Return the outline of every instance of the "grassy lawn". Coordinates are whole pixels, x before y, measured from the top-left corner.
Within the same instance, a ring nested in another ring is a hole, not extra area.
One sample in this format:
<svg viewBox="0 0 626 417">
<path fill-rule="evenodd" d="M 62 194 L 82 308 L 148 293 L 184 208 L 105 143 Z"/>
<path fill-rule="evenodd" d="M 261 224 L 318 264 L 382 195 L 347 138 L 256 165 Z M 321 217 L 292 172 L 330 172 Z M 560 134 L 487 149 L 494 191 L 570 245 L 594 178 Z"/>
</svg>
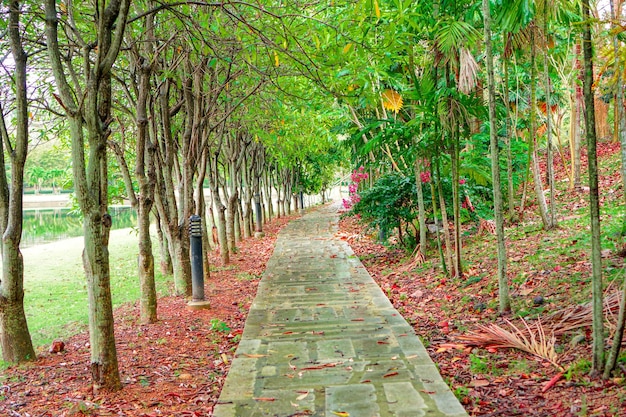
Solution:
<svg viewBox="0 0 626 417">
<path fill-rule="evenodd" d="M 88 328 L 88 297 L 81 257 L 83 246 L 83 238 L 79 237 L 24 249 L 25 279 L 25 307 L 30 333 L 36 350 L 43 349 L 55 338 L 63 338 Z M 112 231 L 110 242 L 111 287 L 114 307 L 124 303 L 139 299 L 139 286 L 137 270 L 137 237 L 132 228 Z M 161 296 L 168 292 L 166 279 L 157 271 L 157 290 Z M 154 261 L 158 268 L 158 258 Z"/>
</svg>

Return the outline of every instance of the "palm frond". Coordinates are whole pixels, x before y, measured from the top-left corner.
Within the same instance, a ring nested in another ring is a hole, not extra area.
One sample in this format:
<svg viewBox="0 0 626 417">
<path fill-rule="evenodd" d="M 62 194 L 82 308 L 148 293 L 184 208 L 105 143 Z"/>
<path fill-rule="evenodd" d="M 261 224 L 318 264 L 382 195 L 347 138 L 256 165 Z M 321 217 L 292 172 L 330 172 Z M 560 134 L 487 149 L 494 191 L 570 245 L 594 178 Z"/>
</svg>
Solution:
<svg viewBox="0 0 626 417">
<path fill-rule="evenodd" d="M 477 83 L 478 65 L 468 48 L 460 48 L 459 69 L 458 90 L 468 95 L 473 90 Z"/>
<path fill-rule="evenodd" d="M 471 346 L 479 346 L 489 348 L 512 348 L 524 351 L 531 354 L 548 361 L 560 369 L 559 358 L 555 350 L 556 337 L 551 332 L 549 337 L 540 320 L 536 321 L 532 327 L 523 318 L 522 321 L 524 328 L 520 328 L 508 320 L 504 319 L 510 329 L 507 329 L 497 324 L 481 325 L 477 326 L 479 330 L 459 337 L 462 341 Z"/>
<path fill-rule="evenodd" d="M 480 32 L 470 24 L 468 22 L 457 20 L 446 19 L 441 21 L 441 24 L 435 35 L 435 39 L 439 49 L 444 55 L 448 55 L 452 52 L 454 52 L 459 48 L 473 44 L 477 40 L 481 38 Z"/>
<path fill-rule="evenodd" d="M 477 346 L 489 348 L 515 348 L 545 359 L 561 369 L 559 358 L 554 349 L 556 338 L 570 331 L 585 327 L 592 326 L 592 303 L 588 302 L 557 311 L 551 314 L 543 321 L 537 320 L 532 327 L 522 318 L 523 328 L 519 328 L 508 320 L 504 320 L 511 329 L 507 329 L 497 324 L 478 325 L 476 330 L 458 338 L 463 341 L 469 346 Z M 611 332 L 615 331 L 616 323 L 616 315 L 619 309 L 621 292 L 617 291 L 605 296 L 603 303 L 604 314 L 607 319 L 607 324 Z"/>
</svg>

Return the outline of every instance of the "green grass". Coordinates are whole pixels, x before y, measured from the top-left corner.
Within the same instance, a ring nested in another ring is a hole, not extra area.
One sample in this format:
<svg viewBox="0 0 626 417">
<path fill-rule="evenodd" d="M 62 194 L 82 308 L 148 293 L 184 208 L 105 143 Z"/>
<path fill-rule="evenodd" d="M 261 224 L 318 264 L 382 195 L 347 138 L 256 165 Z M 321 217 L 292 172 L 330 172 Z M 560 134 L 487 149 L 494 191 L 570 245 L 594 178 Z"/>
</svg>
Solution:
<svg viewBox="0 0 626 417">
<path fill-rule="evenodd" d="M 39 350 L 57 338 L 65 338 L 88 328 L 88 298 L 84 273 L 81 259 L 82 237 L 31 248 L 24 249 L 25 283 L 25 298 L 24 303 L 29 329 L 34 346 Z M 124 303 L 135 301 L 139 298 L 139 286 L 137 270 L 137 236 L 131 232 L 125 230 L 112 234 L 109 247 L 110 255 L 111 288 L 114 308 Z M 168 292 L 166 279 L 157 271 L 156 276 L 158 293 L 162 295 Z M 158 258 L 154 262 L 158 266 Z"/>
<path fill-rule="evenodd" d="M 236 279 L 240 280 L 241 281 L 250 281 L 255 280 L 259 278 L 259 276 L 253 274 L 248 272 L 242 272 L 237 274 L 236 275 Z"/>
</svg>

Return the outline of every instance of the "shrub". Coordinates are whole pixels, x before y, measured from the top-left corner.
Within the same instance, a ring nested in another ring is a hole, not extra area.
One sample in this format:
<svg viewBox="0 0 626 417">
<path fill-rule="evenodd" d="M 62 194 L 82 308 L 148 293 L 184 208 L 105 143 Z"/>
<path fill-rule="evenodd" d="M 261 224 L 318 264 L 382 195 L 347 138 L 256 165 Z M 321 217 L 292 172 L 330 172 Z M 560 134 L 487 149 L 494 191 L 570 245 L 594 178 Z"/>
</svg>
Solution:
<svg viewBox="0 0 626 417">
<path fill-rule="evenodd" d="M 380 177 L 371 188 L 361 192 L 359 201 L 352 206 L 353 213 L 360 215 L 362 219 L 372 227 L 378 229 L 384 235 L 393 230 L 398 228 L 400 241 L 406 248 L 415 245 L 415 231 L 408 230 L 408 234 L 402 235 L 402 226 L 413 222 L 417 215 L 417 202 L 414 196 L 416 195 L 415 180 L 414 176 L 407 176 L 394 172 Z"/>
</svg>

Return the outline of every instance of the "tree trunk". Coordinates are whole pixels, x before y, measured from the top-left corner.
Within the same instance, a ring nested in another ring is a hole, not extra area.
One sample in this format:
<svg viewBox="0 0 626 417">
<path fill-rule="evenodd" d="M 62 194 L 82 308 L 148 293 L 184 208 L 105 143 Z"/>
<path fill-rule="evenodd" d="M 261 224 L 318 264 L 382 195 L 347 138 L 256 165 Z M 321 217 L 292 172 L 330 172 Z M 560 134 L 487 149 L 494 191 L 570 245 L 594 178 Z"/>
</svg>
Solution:
<svg viewBox="0 0 626 417">
<path fill-rule="evenodd" d="M 581 188 L 581 135 L 580 122 L 583 96 L 582 89 L 579 82 L 574 82 L 574 86 L 575 94 L 574 93 L 572 112 L 570 126 L 570 149 L 572 162 L 571 166 L 572 170 L 573 184 L 573 189 L 578 190 Z M 578 77 L 579 81 L 582 81 L 583 75 L 582 66 L 578 57 L 580 56 L 580 45 L 576 44 L 574 47 L 574 66 L 579 72 Z"/>
<path fill-rule="evenodd" d="M 84 217 L 84 241 L 83 262 L 86 274 L 89 303 L 89 318 L 92 384 L 95 392 L 101 389 L 112 392 L 121 388 L 118 368 L 110 287 L 108 240 L 112 219 L 107 212 L 107 156 L 106 151 L 107 139 L 110 134 L 112 89 L 111 84 L 111 69 L 119 52 L 124 34 L 130 1 L 124 0 L 102 4 L 96 15 L 97 39 L 94 65 L 84 65 L 84 79 L 79 81 L 76 72 L 74 78 L 74 92 L 68 83 L 58 41 L 58 15 L 55 0 L 46 0 L 46 17 L 47 47 L 53 73 L 60 96 L 59 100 L 66 113 L 70 128 L 75 194 Z M 84 88 L 83 102 L 77 102 L 75 91 Z M 83 129 L 85 125 L 89 145 L 86 146 Z M 88 158 L 84 156 L 88 148 Z M 68 13 L 74 13 L 71 7 Z"/>
<path fill-rule="evenodd" d="M 9 38 L 15 66 L 12 77 L 15 94 L 16 126 L 14 147 L 10 142 L 4 118 L 4 112 L 0 106 L 0 137 L 4 146 L 0 148 L 0 161 L 4 167 L 4 148 L 11 159 L 11 185 L 9 189 L 5 169 L 0 175 L 0 200 L 2 244 L 1 248 L 3 265 L 0 283 L 0 342 L 3 360 L 8 363 L 16 363 L 35 360 L 36 358 L 28 328 L 24 308 L 24 289 L 23 258 L 19 247 L 22 235 L 23 219 L 22 202 L 24 171 L 28 147 L 28 110 L 26 73 L 27 69 L 27 56 L 23 48 L 20 30 L 20 13 L 21 5 L 19 1 L 14 0 L 9 3 Z"/>
<path fill-rule="evenodd" d="M 515 208 L 515 194 L 513 180 L 512 140 L 514 128 L 511 125 L 511 114 L 509 92 L 509 79 L 508 60 L 503 57 L 504 75 L 503 91 L 504 95 L 504 104 L 506 109 L 505 126 L 505 139 L 507 158 L 506 165 L 507 163 L 508 205 L 508 216 L 510 221 L 517 222 L 518 218 Z"/>
<path fill-rule="evenodd" d="M 570 167 L 570 172 L 569 176 L 570 180 L 570 189 L 575 190 L 580 190 L 580 108 L 579 101 L 577 97 L 577 93 L 573 94 L 571 94 L 570 101 L 571 112 L 570 117 L 570 127 L 569 138 L 570 158 L 571 162 Z M 578 89 L 578 85 L 573 88 Z"/>
<path fill-rule="evenodd" d="M 624 89 L 622 76 L 623 64 L 619 51 L 619 45 L 617 35 L 614 35 L 613 41 L 614 45 L 615 61 L 614 65 L 616 70 L 615 73 L 616 78 L 615 112 L 617 136 L 621 147 L 621 167 L 622 189 L 626 191 L 626 117 L 624 105 Z M 623 240 L 626 235 L 626 210 L 623 219 L 621 234 L 622 238 L 622 248 L 626 247 L 626 245 Z M 617 16 L 621 15 L 621 2 L 615 0 L 617 4 L 615 6 Z M 626 192 L 623 192 L 624 197 L 626 201 Z"/>
<path fill-rule="evenodd" d="M 150 137 L 148 110 L 148 99 L 150 92 L 150 80 L 153 70 L 150 59 L 143 57 L 136 57 L 136 64 L 139 69 L 139 77 L 138 95 L 136 105 L 136 120 L 137 128 L 135 172 L 139 187 L 139 198 L 133 198 L 138 214 L 138 270 L 140 285 L 140 319 L 143 324 L 155 323 L 157 319 L 157 297 L 155 281 L 154 258 L 150 233 L 150 215 L 154 202 L 154 196 L 156 180 L 154 161 L 156 148 Z M 150 40 L 154 41 L 154 30 L 153 14 L 146 17 L 146 31 Z M 152 42 L 144 46 L 145 53 L 149 54 Z M 156 114 L 152 113 L 151 120 L 155 123 Z M 128 192 L 134 194 L 131 182 Z M 156 131 L 154 124 L 151 131 Z"/>
<path fill-rule="evenodd" d="M 195 192 L 195 204 L 196 210 L 195 214 L 201 217 L 202 241 L 202 247 L 203 251 L 202 256 L 204 281 L 206 282 L 210 277 L 210 266 L 207 254 L 210 248 L 209 239 L 209 234 L 210 226 L 212 226 L 212 220 L 207 216 L 206 203 L 203 186 L 206 175 L 207 161 L 208 155 L 207 148 L 204 148 L 202 153 L 196 181 Z"/>
<path fill-rule="evenodd" d="M 173 265 L 170 250 L 169 240 L 163 230 L 163 225 L 161 217 L 158 212 L 158 210 L 154 210 L 156 221 L 155 219 L 160 250 L 160 269 L 162 274 L 166 276 L 173 276 Z"/>
<path fill-rule="evenodd" d="M 238 196 L 237 187 L 231 185 L 231 190 L 227 200 L 226 215 L 226 233 L 228 241 L 228 245 L 227 250 L 232 254 L 237 252 L 236 244 L 235 221 L 237 214 L 237 204 Z M 235 174 L 234 167 L 230 167 L 231 172 L 231 176 Z M 230 181 L 234 182 L 235 180 L 232 176 Z"/>
<path fill-rule="evenodd" d="M 266 170 L 264 178 L 265 200 L 268 209 L 263 211 L 265 222 L 267 222 L 267 218 L 272 219 L 274 216 L 274 211 L 272 197 L 272 188 L 270 179 L 270 175 Z M 267 214 L 266 213 L 267 210 Z"/>
<path fill-rule="evenodd" d="M 139 252 L 138 257 L 140 288 L 140 317 L 141 323 L 148 324 L 157 322 L 157 297 L 155 281 L 154 260 L 152 249 L 152 242 L 150 234 L 150 213 L 152 203 L 147 204 L 141 201 L 139 205 L 138 214 L 138 238 Z"/>
<path fill-rule="evenodd" d="M 243 232 L 244 238 L 250 238 L 252 235 L 252 191 L 251 180 L 252 174 L 250 166 L 248 164 L 244 164 L 243 169 L 243 202 L 244 206 L 242 214 L 243 220 Z M 250 162 L 251 165 L 254 162 Z"/>
<path fill-rule="evenodd" d="M 219 184 L 220 180 L 219 175 L 218 161 L 219 157 L 219 149 L 208 162 L 210 162 L 209 177 L 209 182 L 211 190 L 211 195 L 214 209 L 219 246 L 221 260 L 223 265 L 227 265 L 230 263 L 230 259 L 228 245 L 228 241 L 226 233 L 226 221 L 225 212 L 226 208 L 222 201 L 219 190 Z M 222 145 L 220 144 L 218 148 Z"/>
<path fill-rule="evenodd" d="M 217 220 L 218 238 L 222 263 L 224 265 L 228 265 L 230 262 L 230 257 L 228 245 L 226 218 L 226 213 L 225 215 L 226 207 L 222 203 L 220 198 L 217 197 L 218 202 L 214 196 L 214 205 L 216 206 L 217 216 Z"/>
<path fill-rule="evenodd" d="M 624 190 L 626 190 L 626 121 L 623 104 L 624 96 L 621 74 L 621 62 L 619 52 L 619 43 L 616 33 L 613 36 L 613 47 L 615 60 L 614 65 L 616 81 L 616 88 L 614 108 L 615 126 L 615 134 L 621 144 L 622 174 L 622 185 Z M 626 324 L 626 274 L 622 284 L 622 292 L 616 330 L 614 334 L 612 347 L 609 354 L 603 376 L 605 379 L 609 378 L 616 366 L 620 351 Z M 611 0 L 611 9 L 613 21 L 617 22 L 618 17 L 621 13 L 620 6 L 621 1 L 617 0 Z M 622 239 L 626 233 L 626 213 L 622 229 Z M 624 196 L 626 199 L 626 192 Z"/>
<path fill-rule="evenodd" d="M 176 295 L 189 296 L 191 295 L 191 284 L 186 277 L 191 277 L 191 269 L 188 239 L 183 239 L 182 235 L 179 231 L 178 237 L 170 241 L 173 264 L 174 282 Z M 185 226 L 181 226 L 182 229 Z"/>
<path fill-rule="evenodd" d="M 437 197 L 436 188 L 434 184 L 434 176 L 431 176 L 430 186 L 431 190 L 431 198 L 433 209 L 433 215 L 435 227 L 437 242 L 438 250 L 443 271 L 446 276 L 448 275 L 447 261 L 443 251 L 441 240 L 441 231 L 438 224 L 437 211 Z"/>
<path fill-rule="evenodd" d="M 546 38 L 548 35 L 548 19 L 547 12 L 548 8 L 544 6 L 544 46 L 543 50 L 544 66 L 544 86 L 546 98 L 546 127 L 547 149 L 547 174 L 550 194 L 549 205 L 549 219 L 551 228 L 557 227 L 556 210 L 555 181 L 553 155 L 552 130 L 551 91 L 551 84 L 549 72 L 550 67 L 548 57 L 548 45 Z"/>
<path fill-rule="evenodd" d="M 191 295 L 191 271 L 189 255 L 189 242 L 186 221 L 190 215 L 191 205 L 193 205 L 193 183 L 190 177 L 189 168 L 185 167 L 190 161 L 184 164 L 182 173 L 177 162 L 177 154 L 179 146 L 174 139 L 170 117 L 169 98 L 170 81 L 165 81 L 159 91 L 160 114 L 162 126 L 159 147 L 158 145 L 154 165 L 156 178 L 155 201 L 162 221 L 161 225 L 167 239 L 169 252 L 171 257 L 174 282 L 175 294 L 187 296 Z M 178 188 L 180 199 L 176 198 L 175 188 Z M 188 137 L 182 139 L 188 141 Z"/>
<path fill-rule="evenodd" d="M 418 206 L 419 236 L 419 250 L 424 259 L 426 254 L 427 238 L 426 213 L 424 200 L 422 178 L 422 162 L 419 157 L 416 157 L 415 162 L 415 171 L 416 183 Z"/>
<path fill-rule="evenodd" d="M 547 204 L 543 191 L 543 187 L 537 154 L 538 140 L 537 142 L 536 119 L 537 106 L 536 97 L 536 70 L 535 55 L 536 51 L 535 38 L 535 32 L 536 28 L 532 27 L 530 32 L 531 54 L 530 64 L 531 66 L 531 78 L 530 82 L 531 86 L 530 126 L 530 145 L 532 150 L 531 159 L 531 166 L 536 197 L 537 199 L 537 204 L 544 227 L 547 230 L 551 229 L 553 226 L 550 220 Z"/>
<path fill-rule="evenodd" d="M 449 227 L 449 221 L 447 215 L 447 210 L 445 201 L 442 190 L 440 172 L 439 161 L 437 161 L 437 191 L 439 199 L 439 203 L 442 220 L 443 231 L 445 248 L 446 260 L 447 265 L 449 265 L 452 270 L 448 271 L 451 277 L 456 275 L 456 271 L 454 271 L 454 266 L 455 268 L 452 251 L 452 246 Z M 440 233 L 439 229 L 436 233 Z"/>
<path fill-rule="evenodd" d="M 492 44 L 491 39 L 491 25 L 490 4 L 489 0 L 483 0 L 482 5 L 483 10 L 484 34 L 487 74 L 490 135 L 490 142 L 491 164 L 493 191 L 494 205 L 494 212 L 496 227 L 498 268 L 497 267 L 499 303 L 499 312 L 502 314 L 509 312 L 511 307 L 508 282 L 506 272 L 506 251 L 504 229 L 504 216 L 502 204 L 502 197 L 500 176 L 499 153 L 496 119 L 496 103 L 494 70 Z"/>
<path fill-rule="evenodd" d="M 604 366 L 604 335 L 603 312 L 602 274 L 601 255 L 599 198 L 595 119 L 594 95 L 592 87 L 594 79 L 593 72 L 593 49 L 589 8 L 589 0 L 583 0 L 583 45 L 584 67 L 583 91 L 585 106 L 585 123 L 587 140 L 588 158 L 589 187 L 591 231 L 592 291 L 593 321 L 592 331 L 593 335 L 592 358 L 592 372 L 601 374 Z"/>
<path fill-rule="evenodd" d="M 452 183 L 453 197 L 454 229 L 454 245 L 455 249 L 454 256 L 454 271 L 453 276 L 460 278 L 463 276 L 462 265 L 462 250 L 461 233 L 460 210 L 460 194 L 459 185 L 460 179 L 459 172 L 460 158 L 459 127 L 457 124 L 454 128 L 452 156 L 452 175 L 453 179 Z"/>
</svg>

